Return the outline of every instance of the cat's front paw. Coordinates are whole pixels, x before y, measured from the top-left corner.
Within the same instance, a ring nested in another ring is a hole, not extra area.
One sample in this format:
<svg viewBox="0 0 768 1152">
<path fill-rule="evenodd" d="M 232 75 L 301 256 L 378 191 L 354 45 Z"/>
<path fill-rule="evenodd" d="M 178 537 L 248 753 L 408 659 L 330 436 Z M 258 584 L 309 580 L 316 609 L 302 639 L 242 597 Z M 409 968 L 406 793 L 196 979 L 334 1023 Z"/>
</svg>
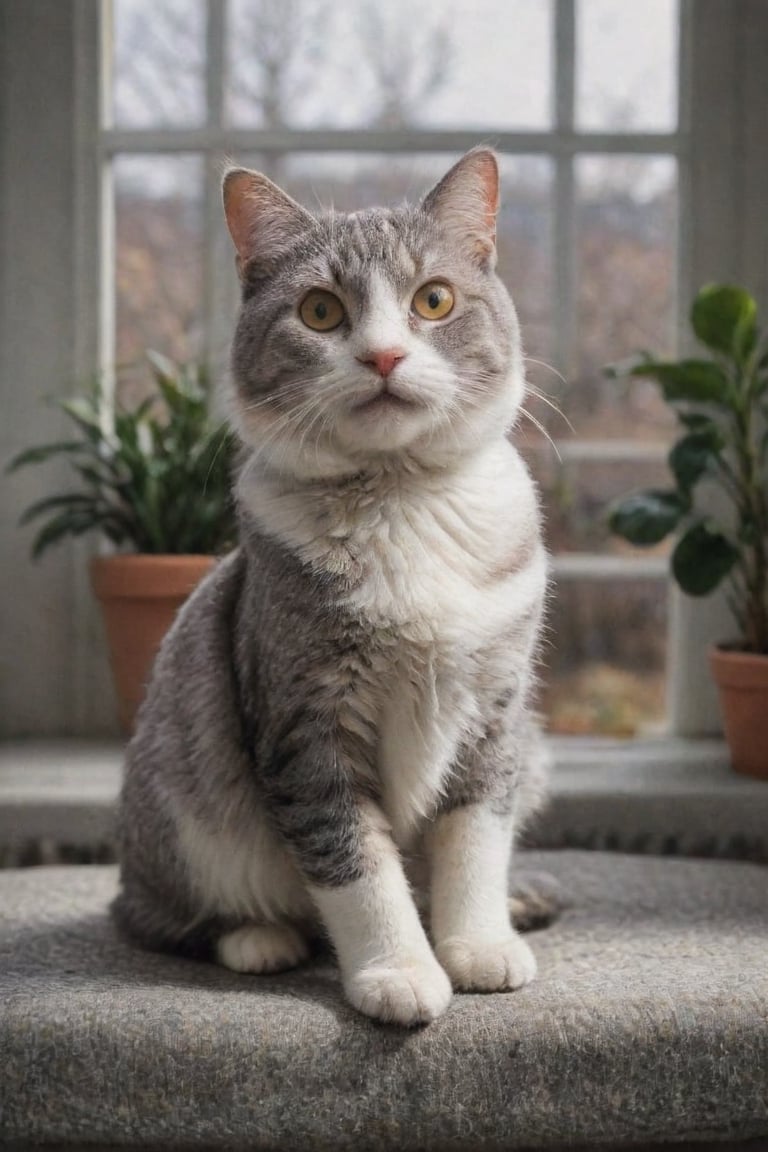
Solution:
<svg viewBox="0 0 768 1152">
<path fill-rule="evenodd" d="M 515 990 L 530 982 L 536 975 L 537 967 L 535 958 L 526 941 L 512 933 L 499 939 L 471 939 L 460 937 L 451 937 L 440 942 L 436 948 L 436 954 L 456 990 L 491 992 Z"/>
<path fill-rule="evenodd" d="M 295 967 L 308 957 L 307 941 L 292 927 L 286 924 L 276 925 L 245 925 L 219 938 L 216 948 L 216 956 L 218 963 L 234 971 L 261 974 L 274 973 Z"/>
<path fill-rule="evenodd" d="M 371 965 L 355 973 L 345 983 L 346 995 L 354 1007 L 364 1014 L 385 1023 L 391 1023 L 409 1027 L 431 1022 L 444 1012 L 453 996 L 449 978 L 436 961 L 405 961 Z"/>
</svg>

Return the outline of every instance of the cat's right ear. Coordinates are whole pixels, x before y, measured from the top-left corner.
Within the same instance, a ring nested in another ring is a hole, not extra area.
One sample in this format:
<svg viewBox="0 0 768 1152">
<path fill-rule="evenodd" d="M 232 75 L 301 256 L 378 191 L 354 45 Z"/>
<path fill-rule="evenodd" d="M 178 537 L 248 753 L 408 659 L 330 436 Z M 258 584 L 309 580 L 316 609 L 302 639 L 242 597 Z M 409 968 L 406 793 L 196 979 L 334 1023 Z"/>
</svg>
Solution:
<svg viewBox="0 0 768 1152">
<path fill-rule="evenodd" d="M 249 169 L 230 168 L 223 177 L 223 198 L 226 220 L 237 254 L 236 263 L 241 280 L 249 267 L 266 274 L 276 266 L 299 233 L 315 227 L 314 217 L 265 176 Z"/>
<path fill-rule="evenodd" d="M 423 208 L 440 222 L 448 232 L 476 261 L 494 266 L 496 257 L 496 220 L 499 207 L 499 173 L 497 160 L 493 150 L 476 147 L 459 160 L 423 200 Z"/>
</svg>

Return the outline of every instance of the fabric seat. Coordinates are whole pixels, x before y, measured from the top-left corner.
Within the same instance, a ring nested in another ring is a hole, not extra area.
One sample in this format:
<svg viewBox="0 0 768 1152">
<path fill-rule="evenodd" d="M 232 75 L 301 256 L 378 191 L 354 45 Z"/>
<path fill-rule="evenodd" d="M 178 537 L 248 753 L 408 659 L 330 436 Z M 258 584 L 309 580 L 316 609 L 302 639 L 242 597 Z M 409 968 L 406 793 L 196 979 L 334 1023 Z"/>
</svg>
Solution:
<svg viewBox="0 0 768 1152">
<path fill-rule="evenodd" d="M 569 904 L 556 924 L 530 936 L 541 966 L 538 981 L 515 995 L 457 995 L 445 1016 L 425 1030 L 407 1032 L 365 1021 L 344 1003 L 334 965 L 324 960 L 287 975 L 242 977 L 211 965 L 140 952 L 116 937 L 106 912 L 117 883 L 113 867 L 38 868 L 0 873 L 0 1142 L 145 1148 L 182 1147 L 337 1150 L 542 1148 L 566 1144 L 623 1144 L 768 1137 L 768 872 L 758 864 L 562 851 L 526 853 L 517 866 L 547 871 L 560 880 Z"/>
</svg>

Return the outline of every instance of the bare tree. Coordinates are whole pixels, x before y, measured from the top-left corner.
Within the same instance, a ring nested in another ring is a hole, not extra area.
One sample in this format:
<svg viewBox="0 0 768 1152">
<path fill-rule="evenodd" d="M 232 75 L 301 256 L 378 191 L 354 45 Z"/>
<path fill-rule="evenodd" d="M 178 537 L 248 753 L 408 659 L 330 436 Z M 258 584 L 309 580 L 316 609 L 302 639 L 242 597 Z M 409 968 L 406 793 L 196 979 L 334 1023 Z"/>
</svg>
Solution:
<svg viewBox="0 0 768 1152">
<path fill-rule="evenodd" d="M 116 118 L 123 123 L 148 125 L 185 124 L 205 118 L 204 95 L 205 28 L 196 23 L 193 8 L 182 0 L 167 0 L 161 5 L 142 0 L 121 0 L 116 14 L 115 73 L 114 100 Z"/>
<path fill-rule="evenodd" d="M 448 14 L 428 15 L 428 9 L 421 10 L 417 22 L 410 11 L 385 6 L 370 0 L 360 7 L 358 27 L 363 56 L 375 86 L 377 107 L 371 118 L 371 127 L 382 129 L 398 129 L 423 121 L 428 101 L 437 95 L 447 82 L 450 75 L 454 54 Z"/>
<path fill-rule="evenodd" d="M 235 58 L 229 79 L 232 101 L 241 107 L 241 115 L 250 112 L 260 127 L 275 129 L 287 126 L 293 120 L 297 95 L 305 97 L 315 83 L 326 60 L 326 33 L 330 7 L 326 0 L 252 0 L 246 11 L 241 9 L 233 29 L 232 41 Z"/>
</svg>

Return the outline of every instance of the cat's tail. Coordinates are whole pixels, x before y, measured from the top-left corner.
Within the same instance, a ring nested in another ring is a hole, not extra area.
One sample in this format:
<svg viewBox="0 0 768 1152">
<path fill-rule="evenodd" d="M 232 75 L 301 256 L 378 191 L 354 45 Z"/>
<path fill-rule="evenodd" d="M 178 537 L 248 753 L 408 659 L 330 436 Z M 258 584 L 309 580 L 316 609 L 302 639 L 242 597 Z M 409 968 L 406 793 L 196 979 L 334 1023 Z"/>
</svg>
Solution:
<svg viewBox="0 0 768 1152">
<path fill-rule="evenodd" d="M 523 872 L 515 876 L 509 899 L 509 912 L 513 925 L 517 930 L 525 932 L 544 928 L 556 920 L 568 903 L 560 883 L 549 872 Z"/>
</svg>

